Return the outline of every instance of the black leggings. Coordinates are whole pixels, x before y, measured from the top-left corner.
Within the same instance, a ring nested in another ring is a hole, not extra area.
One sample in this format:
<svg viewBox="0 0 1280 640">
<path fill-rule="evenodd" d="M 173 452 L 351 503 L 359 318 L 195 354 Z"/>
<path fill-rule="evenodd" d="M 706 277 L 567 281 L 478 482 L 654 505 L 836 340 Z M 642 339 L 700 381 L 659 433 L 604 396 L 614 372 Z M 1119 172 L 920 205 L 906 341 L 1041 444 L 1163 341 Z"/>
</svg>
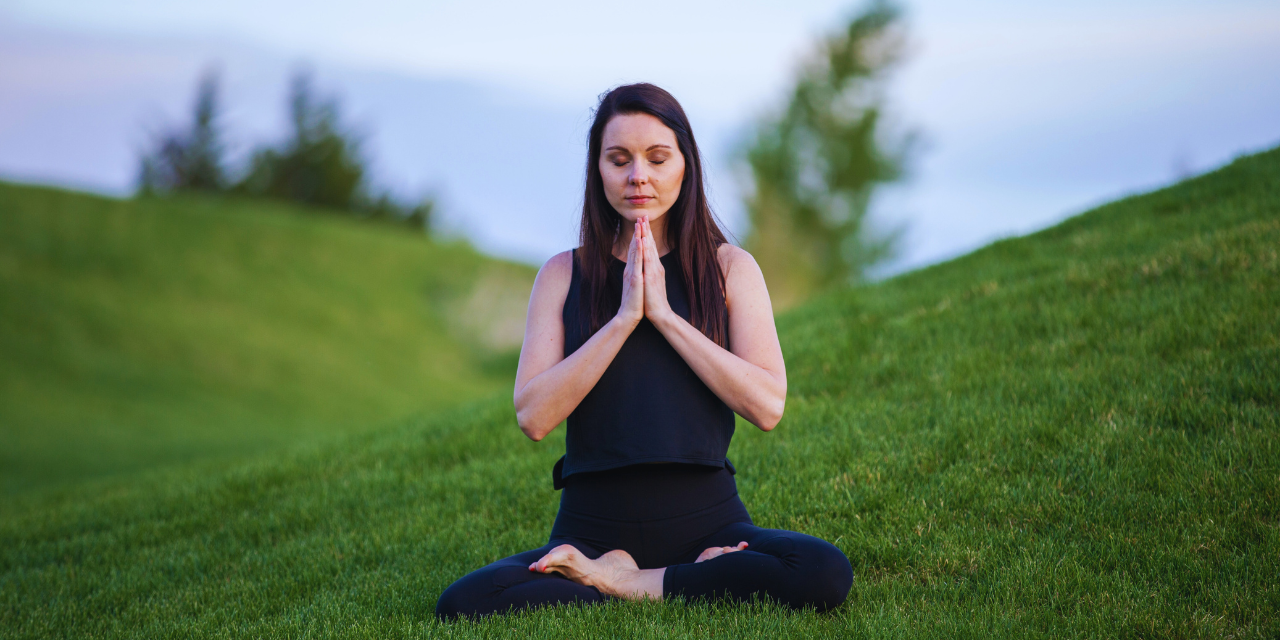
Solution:
<svg viewBox="0 0 1280 640">
<path fill-rule="evenodd" d="M 547 545 L 496 561 L 457 580 L 440 597 L 435 612 L 442 618 L 500 613 L 531 606 L 572 602 L 593 603 L 610 599 L 595 588 L 576 583 L 560 575 L 532 572 L 527 567 L 559 544 L 571 544 L 592 560 L 613 549 L 627 550 L 641 569 L 666 567 L 663 580 L 663 597 L 726 597 L 740 602 L 759 595 L 795 608 L 813 607 L 821 612 L 843 603 L 852 584 L 852 567 L 843 553 L 829 542 L 804 534 L 754 526 L 736 491 L 732 475 L 725 469 L 678 464 L 635 465 L 605 472 L 573 475 L 567 478 L 560 508 Z M 748 548 L 694 564 L 694 560 L 706 548 L 738 545 L 745 540 Z"/>
</svg>

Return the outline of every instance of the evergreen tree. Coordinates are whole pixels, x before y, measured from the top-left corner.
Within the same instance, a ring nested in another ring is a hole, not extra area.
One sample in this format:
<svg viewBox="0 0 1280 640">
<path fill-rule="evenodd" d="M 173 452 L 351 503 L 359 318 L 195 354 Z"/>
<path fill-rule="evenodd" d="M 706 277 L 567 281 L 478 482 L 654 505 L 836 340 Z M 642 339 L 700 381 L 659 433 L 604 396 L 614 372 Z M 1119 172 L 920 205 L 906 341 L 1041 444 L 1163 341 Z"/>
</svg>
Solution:
<svg viewBox="0 0 1280 640">
<path fill-rule="evenodd" d="M 171 130 L 156 137 L 152 149 L 141 157 L 138 183 L 139 191 L 145 194 L 184 191 L 219 191 L 225 188 L 227 183 L 223 157 L 225 149 L 220 130 L 220 114 L 219 85 L 217 73 L 211 69 L 202 74 L 198 84 L 192 122 L 188 129 Z"/>
<path fill-rule="evenodd" d="M 898 178 L 911 141 L 908 136 L 895 143 L 887 140 L 883 124 L 883 85 L 887 71 L 901 58 L 903 39 L 899 24 L 900 11 L 885 2 L 876 2 L 850 22 L 845 30 L 825 39 L 816 55 L 802 68 L 784 111 L 760 125 L 745 155 L 754 187 L 746 202 L 751 225 L 745 244 L 759 262 L 780 307 L 789 306 L 822 288 L 860 281 L 867 267 L 886 257 L 892 248 L 894 236 L 874 238 L 866 230 L 865 215 L 874 187 Z"/>
<path fill-rule="evenodd" d="M 341 126 L 336 101 L 316 97 L 309 73 L 299 72 L 292 79 L 289 101 L 291 128 L 289 136 L 280 148 L 263 147 L 254 153 L 248 172 L 236 189 L 247 193 L 283 199 L 326 208 L 353 210 L 364 205 L 363 189 L 366 172 L 358 138 Z"/>
</svg>

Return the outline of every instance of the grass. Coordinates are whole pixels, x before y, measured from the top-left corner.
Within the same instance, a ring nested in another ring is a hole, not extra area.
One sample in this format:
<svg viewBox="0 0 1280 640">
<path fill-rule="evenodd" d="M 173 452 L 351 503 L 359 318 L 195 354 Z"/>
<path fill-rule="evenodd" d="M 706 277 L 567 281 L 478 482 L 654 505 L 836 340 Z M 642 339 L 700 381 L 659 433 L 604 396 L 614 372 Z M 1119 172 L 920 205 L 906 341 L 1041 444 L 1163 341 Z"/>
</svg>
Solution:
<svg viewBox="0 0 1280 640">
<path fill-rule="evenodd" d="M 800 530 L 833 541 L 852 559 L 856 580 L 847 603 L 830 614 L 791 612 L 769 605 L 621 603 L 591 608 L 561 607 L 441 626 L 431 615 L 436 598 L 451 580 L 489 561 L 543 543 L 557 507 L 549 470 L 563 448 L 562 432 L 536 444 L 519 435 L 507 394 L 384 430 L 291 450 L 288 454 L 34 492 L 0 501 L 0 627 L 8 637 L 663 637 L 1277 637 L 1280 625 L 1280 313 L 1280 150 L 1272 150 L 1164 190 L 1107 205 L 1032 236 L 1000 242 L 960 259 L 871 286 L 824 297 L 779 318 L 790 377 L 787 415 L 768 435 L 741 423 L 731 451 L 744 500 L 759 525 Z"/>
<path fill-rule="evenodd" d="M 506 387 L 513 368 L 499 356 L 520 341 L 473 334 L 455 318 L 479 283 L 505 283 L 509 293 L 490 291 L 492 300 L 514 300 L 516 309 L 495 314 L 522 320 L 533 269 L 485 258 L 462 243 L 436 243 L 406 232 L 265 203 L 203 199 L 125 201 L 0 183 L 0 374 L 0 493 L 212 457 L 228 458 L 322 437 L 383 426 L 417 411 L 438 409 Z"/>
</svg>

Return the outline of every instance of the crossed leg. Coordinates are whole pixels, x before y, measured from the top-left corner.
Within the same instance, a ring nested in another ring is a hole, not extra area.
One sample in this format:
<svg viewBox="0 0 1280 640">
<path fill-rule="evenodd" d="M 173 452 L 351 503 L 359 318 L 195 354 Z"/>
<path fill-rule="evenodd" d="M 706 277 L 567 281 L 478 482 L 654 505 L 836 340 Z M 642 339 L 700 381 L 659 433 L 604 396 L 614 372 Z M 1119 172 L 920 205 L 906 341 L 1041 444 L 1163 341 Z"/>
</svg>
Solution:
<svg viewBox="0 0 1280 640">
<path fill-rule="evenodd" d="M 726 597 L 740 602 L 759 595 L 796 608 L 812 607 L 822 612 L 843 603 L 852 584 L 852 567 L 840 549 L 819 538 L 785 530 L 765 529 L 744 523 L 728 525 L 697 544 L 696 556 L 665 568 L 640 570 L 629 554 L 620 550 L 606 551 L 578 541 L 559 541 L 497 561 L 462 578 L 445 590 L 436 607 L 441 618 L 502 612 L 512 608 L 570 602 L 595 603 L 614 597 L 631 599 L 673 597 L 696 598 Z"/>
<path fill-rule="evenodd" d="M 613 550 L 592 560 L 571 545 L 558 545 L 529 567 L 531 571 L 560 573 L 576 583 L 592 586 L 610 596 L 627 599 L 675 597 L 694 598 L 727 598 L 743 602 L 759 595 L 796 608 L 812 607 L 821 612 L 836 607 L 844 601 L 852 584 L 852 568 L 846 556 L 832 544 L 813 536 L 784 530 L 766 529 L 745 523 L 737 523 L 722 528 L 695 546 L 709 545 L 691 561 L 656 569 L 641 570 L 625 551 Z"/>
<path fill-rule="evenodd" d="M 648 599 L 661 600 L 663 595 L 663 584 L 666 568 L 650 569 L 640 569 L 630 554 L 620 549 L 607 552 L 594 559 L 589 558 L 571 544 L 562 544 L 553 548 L 538 560 L 529 565 L 529 570 L 541 573 L 557 573 L 579 584 L 595 587 L 605 595 L 626 599 Z M 749 545 L 745 540 L 736 545 L 711 547 L 704 550 L 693 562 L 700 563 L 725 554 L 743 550 Z"/>
<path fill-rule="evenodd" d="M 587 603 L 601 602 L 609 598 L 595 587 L 578 583 L 556 573 L 531 572 L 529 565 L 560 545 L 562 541 L 553 541 L 545 546 L 501 559 L 468 574 L 456 581 L 441 594 L 436 607 L 436 615 L 445 620 L 463 615 L 470 616 L 486 615 L 534 606 L 576 602 Z M 593 559 L 602 555 L 602 551 L 581 542 L 572 542 L 577 550 L 586 557 Z"/>
<path fill-rule="evenodd" d="M 666 568 L 663 584 L 664 595 L 691 599 L 724 597 L 738 601 L 746 601 L 756 596 L 762 596 L 797 609 L 811 607 L 819 611 L 826 611 L 843 603 L 852 585 L 853 575 L 851 564 L 843 552 L 826 540 L 800 533 L 776 529 L 766 529 L 742 522 L 726 526 L 702 542 L 710 547 L 731 545 L 744 540 L 748 545 L 740 551 L 722 554 L 707 561 L 674 564 Z"/>
</svg>

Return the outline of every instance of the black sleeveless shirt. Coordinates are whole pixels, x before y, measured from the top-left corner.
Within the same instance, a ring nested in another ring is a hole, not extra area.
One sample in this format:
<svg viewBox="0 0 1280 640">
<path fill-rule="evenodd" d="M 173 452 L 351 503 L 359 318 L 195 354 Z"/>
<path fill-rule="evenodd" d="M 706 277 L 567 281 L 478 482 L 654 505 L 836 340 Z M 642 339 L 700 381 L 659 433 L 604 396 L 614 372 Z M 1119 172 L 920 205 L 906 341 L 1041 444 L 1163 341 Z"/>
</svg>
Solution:
<svg viewBox="0 0 1280 640">
<path fill-rule="evenodd" d="M 644 462 L 679 462 L 733 469 L 726 456 L 734 428 L 734 413 L 703 382 L 647 318 L 640 321 L 594 387 L 567 418 L 566 454 L 556 463 L 552 478 L 557 489 L 563 488 L 563 478 L 576 473 L 607 470 Z M 574 250 L 571 282 L 562 313 L 565 331 L 564 356 L 568 357 L 591 337 L 584 306 L 589 304 Z M 678 254 L 674 250 L 659 258 L 665 267 L 667 298 L 673 311 L 688 322 L 690 307 Z M 608 267 L 607 286 L 612 289 L 610 299 L 620 300 L 625 262 L 613 257 Z"/>
</svg>

